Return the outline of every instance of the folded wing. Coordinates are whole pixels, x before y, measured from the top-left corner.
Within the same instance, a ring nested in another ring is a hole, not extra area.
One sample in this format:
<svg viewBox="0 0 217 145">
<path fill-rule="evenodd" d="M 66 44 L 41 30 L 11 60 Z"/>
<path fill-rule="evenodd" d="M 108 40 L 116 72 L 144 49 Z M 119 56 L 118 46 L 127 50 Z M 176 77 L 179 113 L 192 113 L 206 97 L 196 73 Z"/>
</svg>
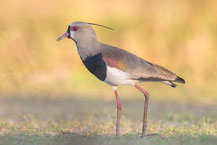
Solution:
<svg viewBox="0 0 217 145">
<path fill-rule="evenodd" d="M 179 77 L 174 73 L 163 67 L 159 65 L 150 63 L 151 62 L 146 61 L 139 57 L 135 55 L 124 50 L 118 48 L 105 45 L 103 50 L 102 53 L 103 59 L 106 63 L 108 65 L 111 67 L 114 67 L 130 74 L 130 79 L 139 80 L 140 82 L 147 81 L 155 81 L 164 83 L 174 87 L 176 86 L 173 82 L 185 83 L 184 79 L 183 79 Z"/>
</svg>

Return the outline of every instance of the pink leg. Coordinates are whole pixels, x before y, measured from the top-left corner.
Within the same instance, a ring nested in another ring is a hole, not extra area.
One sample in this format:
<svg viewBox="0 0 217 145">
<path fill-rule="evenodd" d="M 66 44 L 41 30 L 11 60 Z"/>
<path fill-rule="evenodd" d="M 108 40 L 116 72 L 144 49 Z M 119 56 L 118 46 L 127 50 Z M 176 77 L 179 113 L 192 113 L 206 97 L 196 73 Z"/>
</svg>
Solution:
<svg viewBox="0 0 217 145">
<path fill-rule="evenodd" d="M 145 97 L 144 112 L 143 121 L 142 132 L 142 136 L 140 137 L 144 137 L 147 125 L 147 115 L 148 107 L 149 93 L 137 85 L 135 83 L 135 87 L 143 93 Z"/>
<path fill-rule="evenodd" d="M 117 115 L 116 128 L 116 136 L 119 136 L 119 127 L 120 121 L 120 117 L 121 105 L 122 107 L 120 100 L 118 96 L 118 94 L 117 90 L 114 90 L 115 96 L 116 96 L 117 106 Z"/>
</svg>

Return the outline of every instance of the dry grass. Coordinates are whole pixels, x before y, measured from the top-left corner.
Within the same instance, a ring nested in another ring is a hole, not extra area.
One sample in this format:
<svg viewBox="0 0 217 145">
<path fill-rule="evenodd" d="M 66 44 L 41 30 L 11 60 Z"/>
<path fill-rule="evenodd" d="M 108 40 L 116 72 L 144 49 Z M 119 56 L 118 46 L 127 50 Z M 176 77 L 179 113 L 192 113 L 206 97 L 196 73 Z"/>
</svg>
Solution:
<svg viewBox="0 0 217 145">
<path fill-rule="evenodd" d="M 33 96 L 29 98 L 9 97 L 0 99 L 1 120 L 0 125 L 0 131 L 1 137 L 0 144 L 72 144 L 81 144 L 83 145 L 92 143 L 95 144 L 157 144 L 161 145 L 168 144 L 202 144 L 211 145 L 216 143 L 217 135 L 217 126 L 216 121 L 217 117 L 215 111 L 217 109 L 215 105 L 195 105 L 167 102 L 159 102 L 151 101 L 149 110 L 148 129 L 148 134 L 157 133 L 157 135 L 148 137 L 141 139 L 139 137 L 141 130 L 142 120 L 143 100 L 123 100 L 123 106 L 121 120 L 121 137 L 117 138 L 115 136 L 115 126 L 116 104 L 115 102 L 109 102 L 101 100 L 95 100 L 77 99 L 73 96 L 61 96 L 54 98 Z"/>
<path fill-rule="evenodd" d="M 199 0 L 195 1 L 183 0 L 166 0 L 162 1 L 134 0 L 104 1 L 94 0 L 90 1 L 84 0 L 74 1 L 68 0 L 60 1 L 56 0 L 52 1 L 45 0 L 39 1 L 17 0 L 1 1 L 0 16 L 0 92 L 0 144 L 71 144 L 74 140 L 74 144 L 155 144 L 159 145 L 174 144 L 216 144 L 216 125 L 217 80 L 216 50 L 217 42 L 217 2 L 213 0 Z M 106 43 L 125 49 L 141 57 L 170 69 L 186 80 L 186 85 L 180 85 L 176 90 L 160 84 L 147 83 L 142 86 L 148 90 L 150 94 L 149 126 L 148 133 L 158 132 L 157 136 L 143 139 L 139 138 L 141 124 L 143 101 L 139 92 L 130 87 L 120 87 L 119 91 L 123 106 L 121 122 L 121 131 L 123 135 L 119 138 L 114 138 L 115 98 L 111 88 L 99 81 L 88 72 L 81 63 L 73 41 L 65 40 L 57 43 L 56 38 L 65 32 L 69 23 L 78 20 L 99 23 L 117 29 L 113 31 L 95 27 L 99 40 Z M 76 133 L 70 135 L 62 134 L 61 131 L 72 132 Z"/>
<path fill-rule="evenodd" d="M 115 28 L 117 31 L 110 31 L 100 28 L 95 28 L 100 41 L 120 47 L 136 54 L 150 61 L 164 66 L 172 70 L 185 79 L 188 84 L 177 91 L 186 92 L 195 99 L 199 96 L 207 95 L 211 102 L 217 98 L 212 94 L 217 94 L 215 87 L 217 76 L 215 72 L 216 68 L 216 57 L 217 22 L 216 1 L 212 0 L 206 1 L 196 1 L 180 0 L 176 1 L 168 0 L 162 2 L 155 0 L 150 2 L 141 0 L 131 1 L 120 0 L 120 1 L 105 2 L 94 0 L 91 2 L 83 0 L 79 1 L 48 1 L 44 0 L 40 2 L 36 1 L 18 0 L 15 2 L 10 0 L 2 3 L 5 6 L 0 9 L 0 26 L 1 30 L 0 35 L 0 55 L 1 59 L 0 70 L 0 81 L 5 83 L 0 86 L 1 94 L 16 93 L 53 93 L 53 87 L 60 95 L 62 92 L 71 93 L 80 93 L 79 86 L 83 89 L 88 89 L 89 84 L 97 81 L 89 76 L 92 76 L 86 71 L 80 74 L 84 70 L 79 57 L 76 52 L 74 42 L 66 40 L 57 43 L 56 38 L 66 31 L 67 26 L 70 22 L 79 20 L 100 23 Z M 99 88 L 95 82 L 96 87 L 91 87 L 92 90 Z M 151 86 L 156 90 L 157 88 L 162 89 L 162 86 L 156 87 Z M 162 92 L 164 96 L 168 96 L 166 93 Z M 77 82 L 81 83 L 78 86 Z"/>
</svg>

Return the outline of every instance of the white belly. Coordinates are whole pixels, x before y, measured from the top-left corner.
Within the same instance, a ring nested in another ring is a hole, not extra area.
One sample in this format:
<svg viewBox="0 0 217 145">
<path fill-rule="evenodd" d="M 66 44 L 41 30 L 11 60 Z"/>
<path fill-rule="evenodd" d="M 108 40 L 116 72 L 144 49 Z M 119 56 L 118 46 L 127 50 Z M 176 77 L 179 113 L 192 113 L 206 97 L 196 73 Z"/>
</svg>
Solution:
<svg viewBox="0 0 217 145">
<path fill-rule="evenodd" d="M 126 72 L 124 72 L 118 69 L 113 67 L 107 66 L 106 79 L 103 81 L 105 82 L 111 86 L 129 85 L 136 85 L 134 84 L 140 81 L 137 80 L 131 80 L 130 78 L 130 74 Z"/>
</svg>

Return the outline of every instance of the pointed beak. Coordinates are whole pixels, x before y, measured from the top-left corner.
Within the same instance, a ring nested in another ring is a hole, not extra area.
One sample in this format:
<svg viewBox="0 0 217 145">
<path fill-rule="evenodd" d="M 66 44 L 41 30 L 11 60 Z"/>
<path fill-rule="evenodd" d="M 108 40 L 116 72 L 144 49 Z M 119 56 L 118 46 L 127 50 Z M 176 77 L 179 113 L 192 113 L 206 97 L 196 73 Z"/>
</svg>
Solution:
<svg viewBox="0 0 217 145">
<path fill-rule="evenodd" d="M 67 38 L 70 34 L 67 32 L 62 35 L 63 36 L 58 37 L 57 41 L 59 41 L 63 39 L 63 38 Z"/>
</svg>

